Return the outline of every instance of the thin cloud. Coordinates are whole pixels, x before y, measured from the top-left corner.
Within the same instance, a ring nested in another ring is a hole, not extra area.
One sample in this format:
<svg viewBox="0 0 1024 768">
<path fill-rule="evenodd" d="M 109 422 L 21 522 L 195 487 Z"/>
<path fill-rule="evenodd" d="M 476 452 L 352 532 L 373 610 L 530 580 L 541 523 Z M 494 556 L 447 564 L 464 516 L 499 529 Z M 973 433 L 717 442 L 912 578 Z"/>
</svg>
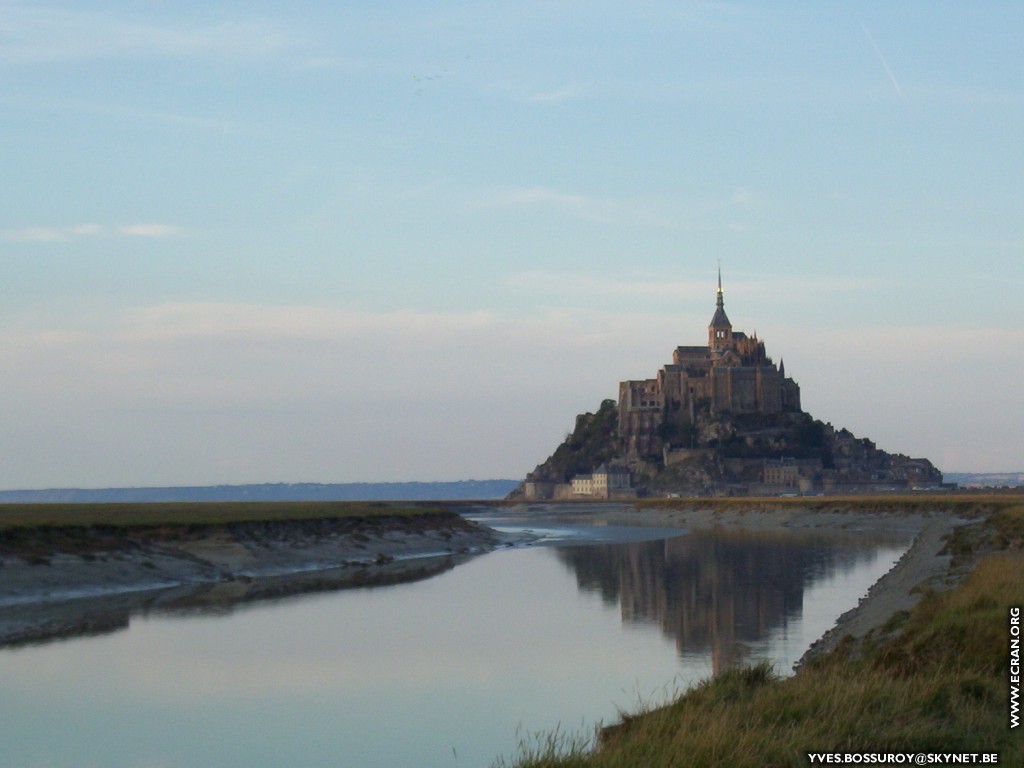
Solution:
<svg viewBox="0 0 1024 768">
<path fill-rule="evenodd" d="M 12 242 L 28 242 L 45 243 L 68 242 L 99 236 L 109 236 L 163 238 L 181 235 L 181 228 L 172 225 L 161 223 L 144 223 L 124 225 L 112 228 L 95 223 L 85 223 L 65 227 L 39 226 L 0 230 L 0 239 Z"/>
<path fill-rule="evenodd" d="M 878 46 L 863 22 L 861 22 L 861 28 L 890 79 L 894 88 L 899 96 L 903 98 L 903 92 L 901 87 L 893 72 Z"/>
<path fill-rule="evenodd" d="M 160 238 L 176 236 L 181 233 L 178 228 L 170 225 L 157 223 L 149 223 L 147 224 L 138 224 L 122 226 L 118 228 L 118 232 L 123 235 L 133 237 Z"/>
<path fill-rule="evenodd" d="M 28 110 L 59 114 L 75 113 L 90 116 L 98 116 L 106 120 L 121 123 L 150 123 L 202 130 L 222 134 L 244 130 L 251 132 L 257 129 L 242 126 L 223 117 L 205 116 L 165 110 L 147 109 L 122 103 L 108 103 L 87 98 L 49 98 L 37 95 L 31 97 L 23 95 L 11 97 L 9 103 Z"/>
<path fill-rule="evenodd" d="M 18 242 L 60 242 L 68 239 L 67 231 L 56 228 L 48 227 L 28 227 L 24 228 L 3 230 L 0 234 L 3 240 Z"/>
<path fill-rule="evenodd" d="M 525 290 L 534 293 L 538 291 L 568 295 L 583 295 L 599 297 L 612 297 L 698 299 L 707 296 L 709 283 L 704 280 L 693 281 L 660 279 L 654 276 L 642 276 L 620 279 L 570 272 L 556 272 L 544 270 L 531 270 L 507 276 L 504 281 L 506 286 L 516 291 Z"/>
<path fill-rule="evenodd" d="M 544 349 L 560 354 L 566 348 L 576 349 L 586 341 L 619 337 L 624 343 L 642 330 L 663 324 L 669 328 L 677 323 L 677 315 L 599 310 L 554 310 L 521 317 L 510 317 L 483 310 L 460 312 L 366 311 L 305 304 L 273 305 L 212 302 L 170 302 L 122 310 L 114 314 L 93 315 L 84 311 L 71 321 L 55 325 L 50 317 L 26 315 L 17 331 L 0 332 L 0 339 L 12 349 L 33 350 L 65 346 L 116 345 L 128 347 L 192 348 L 205 343 L 235 349 L 251 346 L 261 349 L 280 344 L 297 349 L 338 344 L 386 359 L 397 349 L 415 350 L 414 354 L 439 359 L 450 357 L 456 349 L 467 350 L 468 365 L 485 350 L 487 355 L 504 348 L 531 348 L 538 354 Z M 448 350 L 441 358 L 435 358 L 439 349 Z"/>
<path fill-rule="evenodd" d="M 70 233 L 77 235 L 92 235 L 104 233 L 104 229 L 101 225 L 92 223 L 85 224 L 74 226 L 69 229 Z"/>
<path fill-rule="evenodd" d="M 637 274 L 612 278 L 599 275 L 541 270 L 531 270 L 508 275 L 504 282 L 509 289 L 577 296 L 584 295 L 599 298 L 627 297 L 652 299 L 705 300 L 714 295 L 714 277 L 710 274 L 690 279 L 684 278 L 668 280 L 656 275 Z M 728 279 L 726 286 L 726 296 L 744 296 L 768 294 L 783 298 L 797 298 L 828 293 L 841 293 L 866 290 L 880 285 L 883 281 L 874 279 L 842 276 L 750 276 Z"/>
<path fill-rule="evenodd" d="M 262 59 L 292 47 L 297 40 L 281 26 L 265 20 L 238 20 L 206 25 L 195 24 L 126 22 L 100 12 L 4 5 L 4 44 L 0 49 L 0 61 L 34 64 L 58 61 L 175 58 Z"/>
<path fill-rule="evenodd" d="M 414 339 L 451 337 L 493 327 L 496 321 L 491 313 L 481 311 L 462 313 L 428 313 L 408 311 L 382 312 L 363 312 L 311 305 L 291 305 L 269 306 L 239 303 L 169 303 L 134 308 L 121 316 L 119 334 L 138 340 L 148 339 L 177 340 L 215 339 L 302 340 L 310 341 L 385 335 Z"/>
</svg>

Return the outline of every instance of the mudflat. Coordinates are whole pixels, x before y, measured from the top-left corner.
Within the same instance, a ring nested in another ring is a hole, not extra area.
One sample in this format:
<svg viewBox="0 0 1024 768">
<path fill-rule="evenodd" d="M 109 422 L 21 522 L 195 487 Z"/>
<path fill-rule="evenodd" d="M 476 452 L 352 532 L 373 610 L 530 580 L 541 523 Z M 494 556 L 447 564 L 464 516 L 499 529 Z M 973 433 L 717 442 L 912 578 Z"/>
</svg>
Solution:
<svg viewBox="0 0 1024 768">
<path fill-rule="evenodd" d="M 299 593 L 424 578 L 454 565 L 457 559 L 493 549 L 504 541 L 498 534 L 451 511 L 388 515 L 388 510 L 374 516 L 290 520 L 244 520 L 213 524 L 110 524 L 25 526 L 0 529 L 0 646 L 109 631 L 125 625 L 132 613 L 154 610 L 225 609 L 233 604 Z"/>
</svg>

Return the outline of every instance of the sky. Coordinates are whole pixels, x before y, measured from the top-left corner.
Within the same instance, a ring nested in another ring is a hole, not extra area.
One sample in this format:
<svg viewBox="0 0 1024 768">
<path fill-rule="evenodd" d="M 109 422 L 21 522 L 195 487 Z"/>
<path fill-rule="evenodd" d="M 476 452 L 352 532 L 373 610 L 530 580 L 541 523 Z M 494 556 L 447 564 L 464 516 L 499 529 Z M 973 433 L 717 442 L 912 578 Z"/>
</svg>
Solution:
<svg viewBox="0 0 1024 768">
<path fill-rule="evenodd" d="M 359 482 L 521 477 L 550 454 L 582 413 L 617 395 L 619 380 L 653 377 L 677 345 L 706 343 L 720 262 L 726 309 L 735 329 L 757 334 L 801 387 L 804 410 L 895 452 L 930 458 L 943 472 L 1024 470 L 1024 150 L 1024 5 L 1014 2 L 449 2 L 0 2 L 0 488 L 91 487 L 276 482 Z"/>
</svg>

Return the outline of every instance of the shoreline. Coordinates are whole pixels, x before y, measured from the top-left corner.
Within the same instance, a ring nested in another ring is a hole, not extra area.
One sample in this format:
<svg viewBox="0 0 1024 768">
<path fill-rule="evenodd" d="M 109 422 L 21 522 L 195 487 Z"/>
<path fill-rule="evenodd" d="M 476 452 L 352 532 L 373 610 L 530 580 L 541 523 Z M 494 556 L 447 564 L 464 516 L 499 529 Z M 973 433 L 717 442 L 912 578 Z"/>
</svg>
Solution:
<svg viewBox="0 0 1024 768">
<path fill-rule="evenodd" d="M 0 548 L 0 648 L 120 629 L 127 625 L 131 615 L 170 610 L 229 610 L 246 603 L 306 593 L 417 580 L 453 568 L 458 562 L 509 544 L 510 538 L 470 522 L 454 512 L 416 516 L 337 520 L 308 520 L 238 523 L 227 526 L 183 526 L 170 532 L 129 529 L 114 539 L 108 536 L 94 541 L 77 529 L 33 532 L 31 544 Z"/>
<path fill-rule="evenodd" d="M 857 605 L 840 615 L 834 626 L 812 644 L 797 663 L 796 669 L 815 657 L 832 651 L 849 637 L 858 642 L 869 636 L 878 636 L 891 619 L 898 614 L 908 612 L 919 603 L 927 592 L 942 592 L 958 586 L 969 573 L 980 558 L 980 554 L 968 561 L 954 562 L 954 556 L 949 552 L 948 541 L 954 530 L 966 525 L 980 525 L 980 521 L 970 521 L 952 516 L 936 518 L 927 522 L 915 536 L 909 548 L 890 570 L 879 579 L 859 601 Z"/>
</svg>

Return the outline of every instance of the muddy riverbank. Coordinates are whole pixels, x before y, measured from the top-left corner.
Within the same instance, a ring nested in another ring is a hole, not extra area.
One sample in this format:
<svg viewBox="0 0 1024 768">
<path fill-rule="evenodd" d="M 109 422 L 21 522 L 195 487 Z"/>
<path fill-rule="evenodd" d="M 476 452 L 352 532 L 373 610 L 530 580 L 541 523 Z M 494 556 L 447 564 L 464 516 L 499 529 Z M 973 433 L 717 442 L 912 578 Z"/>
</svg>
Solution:
<svg viewBox="0 0 1024 768">
<path fill-rule="evenodd" d="M 222 525 L 101 526 L 53 526 L 8 530 L 0 534 L 0 646 L 111 631 L 127 625 L 131 613 L 148 611 L 227 610 L 234 604 L 295 594 L 425 578 L 452 567 L 460 560 L 502 545 L 506 538 L 453 512 L 416 515 L 312 520 L 239 522 Z"/>
</svg>

